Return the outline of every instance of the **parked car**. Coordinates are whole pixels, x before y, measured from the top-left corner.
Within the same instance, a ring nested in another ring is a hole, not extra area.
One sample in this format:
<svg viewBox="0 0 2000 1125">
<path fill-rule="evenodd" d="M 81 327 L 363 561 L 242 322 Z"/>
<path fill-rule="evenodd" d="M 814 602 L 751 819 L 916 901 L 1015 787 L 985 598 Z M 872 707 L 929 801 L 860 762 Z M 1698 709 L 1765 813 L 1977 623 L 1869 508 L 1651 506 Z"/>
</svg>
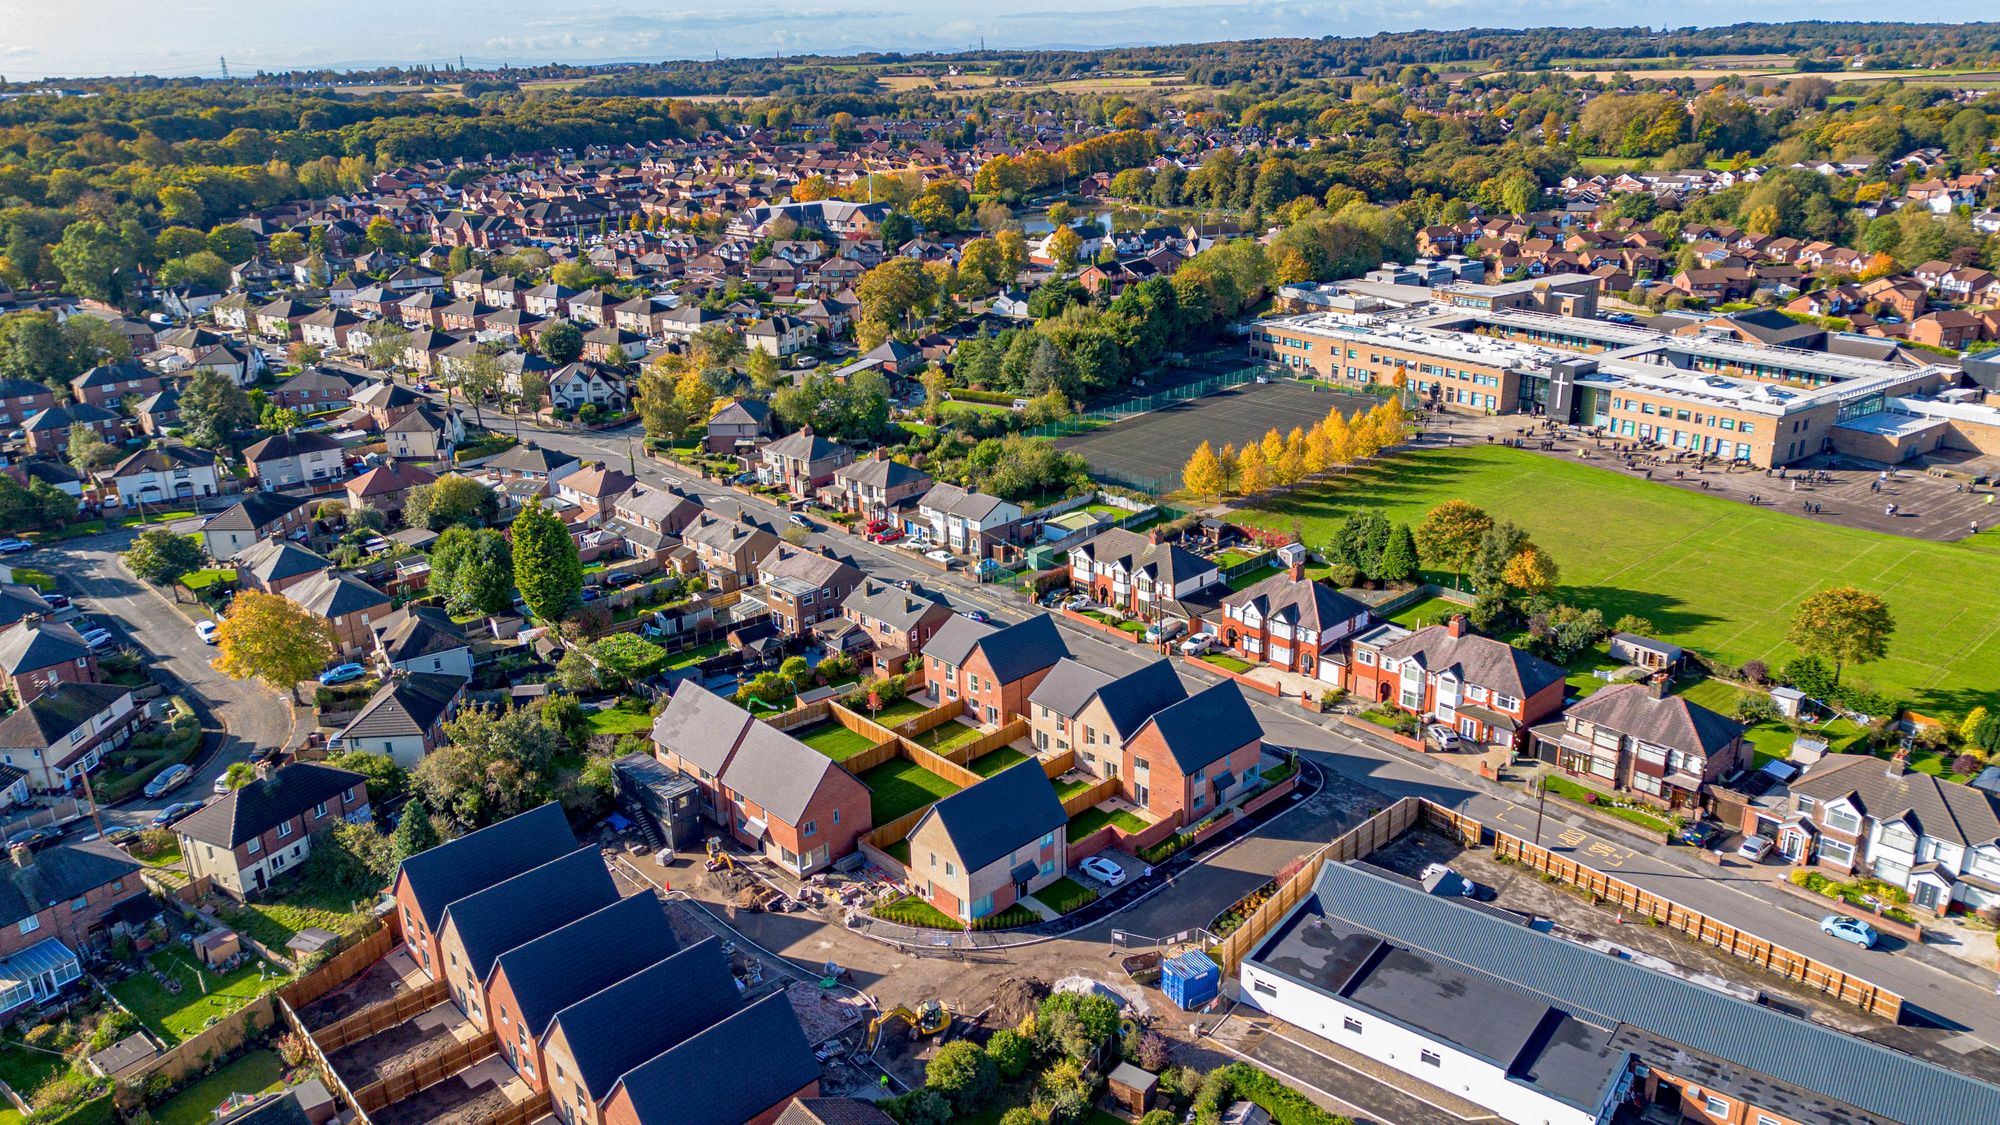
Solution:
<svg viewBox="0 0 2000 1125">
<path fill-rule="evenodd" d="M 1187 629 L 1186 623 L 1178 620 L 1169 620 L 1149 626 L 1145 631 L 1144 638 L 1147 643 L 1157 643 L 1163 640 L 1172 641 L 1183 635 Z"/>
<path fill-rule="evenodd" d="M 958 612 L 958 616 L 977 623 L 986 623 L 990 620 L 987 614 L 982 611 L 975 609 L 966 609 Z"/>
<path fill-rule="evenodd" d="M 200 802 L 185 801 L 173 803 L 162 809 L 150 822 L 152 827 L 157 828 L 169 827 L 180 820 L 199 810 L 202 806 Z"/>
<path fill-rule="evenodd" d="M 1865 921 L 1841 915 L 1829 915 L 1820 919 L 1819 926 L 1823 933 L 1857 945 L 1865 949 L 1873 948 L 1879 937 L 1877 931 Z"/>
<path fill-rule="evenodd" d="M 601 588 L 594 586 L 584 586 L 581 592 L 580 600 L 584 602 L 592 601 L 601 597 Z"/>
<path fill-rule="evenodd" d="M 903 532 L 898 528 L 886 528 L 877 531 L 871 532 L 868 537 L 871 541 L 882 544 L 891 544 L 903 538 Z"/>
<path fill-rule="evenodd" d="M 938 563 L 948 564 L 953 561 L 953 557 L 948 551 L 941 549 L 935 549 L 924 552 L 924 557 Z"/>
<path fill-rule="evenodd" d="M 361 664 L 349 662 L 337 665 L 321 673 L 318 677 L 318 682 L 326 687 L 349 682 L 360 678 L 366 674 L 366 668 Z"/>
<path fill-rule="evenodd" d="M 202 620 L 195 623 L 195 630 L 200 638 L 206 643 L 212 645 L 217 643 L 218 627 L 213 620 Z"/>
<path fill-rule="evenodd" d="M 1476 901 L 1490 901 L 1498 896 L 1493 888 L 1485 886 L 1474 881 L 1444 864 L 1432 863 L 1423 869 L 1420 877 L 1427 886 L 1434 877 L 1451 877 L 1456 879 L 1458 895 Z"/>
<path fill-rule="evenodd" d="M 1426 740 L 1441 751 L 1455 751 L 1469 749 L 1468 740 L 1447 724 L 1439 723 L 1427 724 L 1425 731 Z"/>
<path fill-rule="evenodd" d="M 1080 612 L 1091 607 L 1092 601 L 1088 595 L 1079 594 L 1071 597 L 1061 604 L 1063 609 Z"/>
<path fill-rule="evenodd" d="M 1760 835 L 1754 835 L 1745 839 L 1738 849 L 1738 855 L 1753 862 L 1760 862 L 1772 851 L 1773 843 L 1771 838 Z"/>
<path fill-rule="evenodd" d="M 211 792 L 215 795 L 226 795 L 234 790 L 225 772 L 225 775 L 218 777 L 212 785 Z"/>
<path fill-rule="evenodd" d="M 92 628 L 81 632 L 81 636 L 91 650 L 95 651 L 108 646 L 114 642 L 114 636 L 109 630 L 101 628 Z"/>
<path fill-rule="evenodd" d="M 10 850 L 15 847 L 25 847 L 31 851 L 38 850 L 62 839 L 61 831 L 52 827 L 39 827 L 24 830 L 10 835 L 7 839 L 7 845 Z"/>
<path fill-rule="evenodd" d="M 0 553 L 12 554 L 31 549 L 35 545 L 28 541 L 13 537 L 0 538 Z"/>
<path fill-rule="evenodd" d="M 1079 863 L 1079 870 L 1109 887 L 1118 887 L 1125 881 L 1126 875 L 1123 869 L 1114 861 L 1099 855 L 1092 855 Z"/>
<path fill-rule="evenodd" d="M 606 576 L 604 584 L 615 588 L 622 587 L 638 583 L 642 579 L 630 571 L 612 573 Z"/>
<path fill-rule="evenodd" d="M 728 479 L 727 483 L 734 485 L 751 485 L 757 482 L 756 474 L 751 472 L 744 472 L 736 475 Z"/>
<path fill-rule="evenodd" d="M 793 513 L 788 518 L 788 522 L 793 525 L 808 530 L 816 530 L 816 526 L 813 522 L 801 514 Z"/>
<path fill-rule="evenodd" d="M 1680 841 L 1698 849 L 1707 848 L 1720 834 L 1720 828 L 1712 822 L 1701 821 L 1690 824 L 1682 830 L 1679 836 Z"/>
<path fill-rule="evenodd" d="M 70 598 L 66 595 L 58 593 L 46 593 L 43 598 L 51 608 L 60 609 L 68 608 L 71 604 Z"/>
<path fill-rule="evenodd" d="M 1179 647 L 1182 654 L 1186 656 L 1200 656 L 1206 654 L 1214 648 L 1216 643 L 1216 635 L 1204 632 L 1190 637 L 1181 643 Z"/>
<path fill-rule="evenodd" d="M 862 531 L 869 533 L 875 533 L 883 531 L 889 528 L 890 525 L 888 520 L 879 518 L 867 521 L 863 526 Z"/>
<path fill-rule="evenodd" d="M 157 798 L 163 796 L 189 781 L 193 775 L 192 769 L 185 764 L 175 763 L 155 776 L 144 788 L 144 795 L 149 798 Z"/>
</svg>

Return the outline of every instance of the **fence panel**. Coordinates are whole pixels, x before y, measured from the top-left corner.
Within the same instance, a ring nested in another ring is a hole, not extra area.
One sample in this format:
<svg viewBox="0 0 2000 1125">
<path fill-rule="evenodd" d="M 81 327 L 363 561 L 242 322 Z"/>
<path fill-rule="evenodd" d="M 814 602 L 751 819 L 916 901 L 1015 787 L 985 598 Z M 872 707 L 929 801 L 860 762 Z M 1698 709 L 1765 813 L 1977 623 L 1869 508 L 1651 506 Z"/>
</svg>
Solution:
<svg viewBox="0 0 2000 1125">
<path fill-rule="evenodd" d="M 298 1017 L 294 1009 L 285 999 L 281 991 L 276 997 L 276 1005 L 280 1018 L 304 1044 L 317 1065 L 320 1076 L 331 1086 L 332 1090 L 354 1108 L 355 1116 L 353 1120 L 360 1125 L 372 1125 L 368 1110 L 359 1102 L 354 1093 L 331 1064 L 326 1055 Z"/>
<path fill-rule="evenodd" d="M 333 1052 L 366 1038 L 444 1002 L 448 995 L 447 985 L 441 981 L 433 981 L 420 988 L 371 1005 L 319 1030 L 314 1036 L 324 1051 Z"/>
<path fill-rule="evenodd" d="M 355 1104 L 371 1112 L 406 1098 L 497 1053 L 497 1046 L 491 1035 L 482 1035 L 474 1039 L 456 1043 L 444 1050 L 355 1092 Z"/>
<path fill-rule="evenodd" d="M 944 756 L 932 752 L 912 742 L 906 740 L 901 743 L 903 755 L 924 769 L 943 778 L 962 789 L 977 784 L 984 779 L 981 775 Z M 954 753 L 961 753 L 966 747 L 955 748 Z"/>
<path fill-rule="evenodd" d="M 1104 779 L 1095 783 L 1087 789 L 1063 800 L 1062 804 L 1066 815 L 1073 818 L 1080 813 L 1120 793 L 1121 787 L 1117 779 Z"/>
<path fill-rule="evenodd" d="M 378 926 L 356 944 L 341 951 L 318 968 L 276 991 L 284 1000 L 295 1008 L 302 1007 L 341 987 L 350 979 L 387 954 L 396 945 L 397 937 L 389 926 Z"/>
</svg>

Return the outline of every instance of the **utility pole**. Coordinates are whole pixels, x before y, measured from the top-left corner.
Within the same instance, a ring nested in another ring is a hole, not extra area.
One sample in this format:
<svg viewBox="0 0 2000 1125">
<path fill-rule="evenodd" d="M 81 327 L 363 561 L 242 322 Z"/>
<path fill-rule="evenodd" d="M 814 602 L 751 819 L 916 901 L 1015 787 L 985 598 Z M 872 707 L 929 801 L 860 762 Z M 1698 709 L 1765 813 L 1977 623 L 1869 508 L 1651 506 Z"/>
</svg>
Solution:
<svg viewBox="0 0 2000 1125">
<path fill-rule="evenodd" d="M 226 59 L 226 57 L 219 56 L 220 69 L 222 80 L 227 81 L 229 78 L 229 74 Z"/>
<path fill-rule="evenodd" d="M 1536 827 L 1534 843 L 1539 846 L 1546 800 L 1546 779 L 1537 775 L 1536 786 L 1538 794 Z"/>
</svg>

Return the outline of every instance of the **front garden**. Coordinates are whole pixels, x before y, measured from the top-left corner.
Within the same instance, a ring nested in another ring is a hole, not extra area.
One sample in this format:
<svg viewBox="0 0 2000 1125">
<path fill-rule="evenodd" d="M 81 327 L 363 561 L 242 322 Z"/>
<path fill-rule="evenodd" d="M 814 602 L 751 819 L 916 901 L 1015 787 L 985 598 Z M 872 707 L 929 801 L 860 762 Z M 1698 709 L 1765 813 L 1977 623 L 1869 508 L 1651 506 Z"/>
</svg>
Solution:
<svg viewBox="0 0 2000 1125">
<path fill-rule="evenodd" d="M 1545 774 L 1541 782 L 1547 793 L 1585 806 L 1635 825 L 1662 838 L 1677 830 L 1676 823 L 1656 813 L 1632 803 L 1624 802 L 1610 794 L 1555 774 Z"/>
<path fill-rule="evenodd" d="M 1033 892 L 1033 897 L 1058 914 L 1066 915 L 1082 908 L 1098 900 L 1099 894 L 1068 876 L 1064 876 Z"/>
<path fill-rule="evenodd" d="M 1836 880 L 1816 871 L 1800 869 L 1792 871 L 1788 877 L 1791 883 L 1808 891 L 1865 911 L 1879 911 L 1884 918 L 1907 925 L 1916 925 L 1917 918 L 1903 907 L 1910 901 L 1906 890 L 1880 880 L 1864 877 L 1845 882 Z"/>
<path fill-rule="evenodd" d="M 189 762 L 201 746 L 202 733 L 199 722 L 185 702 L 176 696 L 171 701 L 172 718 L 142 731 L 105 756 L 105 768 L 93 783 L 96 798 L 103 803 L 115 803 L 140 793 L 155 776 L 170 766 Z"/>
</svg>

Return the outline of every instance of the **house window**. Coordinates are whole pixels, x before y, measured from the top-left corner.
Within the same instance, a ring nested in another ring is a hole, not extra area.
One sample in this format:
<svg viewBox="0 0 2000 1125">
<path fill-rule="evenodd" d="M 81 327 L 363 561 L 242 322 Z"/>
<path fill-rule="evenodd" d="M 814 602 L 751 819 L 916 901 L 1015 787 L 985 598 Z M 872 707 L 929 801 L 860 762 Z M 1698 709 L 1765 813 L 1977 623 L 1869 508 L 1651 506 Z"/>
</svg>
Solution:
<svg viewBox="0 0 2000 1125">
<path fill-rule="evenodd" d="M 1343 1017 L 1343 1030 L 1351 1033 L 1360 1034 L 1363 1030 L 1363 1024 L 1359 1019 L 1352 1017 Z"/>
<path fill-rule="evenodd" d="M 836 808 L 832 814 L 832 823 L 837 826 L 840 822 L 840 810 Z"/>
<path fill-rule="evenodd" d="M 1420 1060 L 1423 1064 L 1435 1067 L 1441 1067 L 1441 1056 L 1436 1052 L 1428 1050 L 1420 1050 Z"/>
<path fill-rule="evenodd" d="M 1253 991 L 1262 995 L 1273 996 L 1277 996 L 1277 990 L 1274 985 L 1259 978 L 1252 981 Z"/>
<path fill-rule="evenodd" d="M 79 912 L 86 908 L 88 904 L 88 894 L 73 899 L 70 903 L 70 909 L 74 912 Z"/>
<path fill-rule="evenodd" d="M 39 915 L 31 915 L 22 919 L 19 924 L 19 932 L 23 934 L 33 933 L 40 929 L 41 923 Z"/>
<path fill-rule="evenodd" d="M 810 836 L 816 834 L 817 829 L 816 824 L 816 820 L 808 820 L 801 826 L 800 833 L 803 836 Z"/>
<path fill-rule="evenodd" d="M 1704 1107 L 1709 1114 L 1716 1116 L 1726 1116 L 1729 1111 L 1729 1103 L 1726 1099 L 1710 1094 L 1705 1098 Z"/>
<path fill-rule="evenodd" d="M 261 839 L 257 838 L 253 838 L 246 843 L 246 851 L 253 855 L 261 851 Z"/>
<path fill-rule="evenodd" d="M 327 816 L 327 806 L 326 802 L 319 802 L 314 809 L 314 814 L 316 818 L 323 818 Z"/>
<path fill-rule="evenodd" d="M 279 825 L 277 832 L 278 837 L 281 839 L 288 837 L 294 832 L 292 820 L 287 820 Z"/>
</svg>

